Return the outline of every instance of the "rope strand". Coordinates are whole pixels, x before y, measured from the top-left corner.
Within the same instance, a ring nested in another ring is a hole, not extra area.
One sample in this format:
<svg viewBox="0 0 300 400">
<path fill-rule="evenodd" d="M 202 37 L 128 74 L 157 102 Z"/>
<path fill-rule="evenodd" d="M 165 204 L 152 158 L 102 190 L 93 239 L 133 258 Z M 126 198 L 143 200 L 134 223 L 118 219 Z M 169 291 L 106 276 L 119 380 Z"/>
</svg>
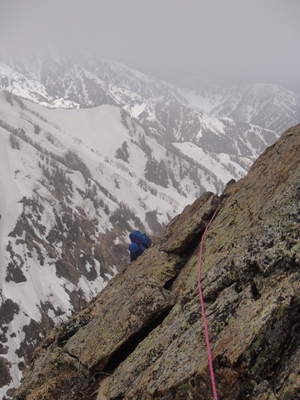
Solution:
<svg viewBox="0 0 300 400">
<path fill-rule="evenodd" d="M 201 284 L 201 275 L 202 263 L 203 245 L 206 234 L 217 213 L 218 209 L 216 209 L 203 234 L 200 245 L 199 259 L 198 280 L 198 288 L 200 301 L 201 311 L 204 326 L 206 346 L 207 348 L 207 354 L 209 367 L 211 382 L 213 394 L 213 399 L 218 400 L 218 398 L 215 380 L 213 366 L 211 350 L 209 338 L 209 330 L 207 321 L 205 313 L 205 309 L 204 305 L 203 294 Z"/>
</svg>

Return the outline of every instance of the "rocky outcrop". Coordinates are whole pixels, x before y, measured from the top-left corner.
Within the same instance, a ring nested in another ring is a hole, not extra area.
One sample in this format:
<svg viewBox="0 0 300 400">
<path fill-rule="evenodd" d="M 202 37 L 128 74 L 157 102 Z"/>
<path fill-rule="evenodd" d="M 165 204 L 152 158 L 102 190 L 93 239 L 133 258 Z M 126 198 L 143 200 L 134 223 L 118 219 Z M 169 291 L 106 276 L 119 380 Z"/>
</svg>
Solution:
<svg viewBox="0 0 300 400">
<path fill-rule="evenodd" d="M 210 193 L 205 193 L 171 222 L 162 237 L 134 263 L 110 281 L 109 285 L 83 310 L 53 330 L 37 350 L 20 387 L 13 397 L 17 400 L 92 399 L 96 400 L 139 399 L 212 399 L 212 394 L 197 283 L 199 264 L 199 244 L 206 226 L 217 208 L 217 214 L 209 229 L 204 243 L 201 279 L 213 359 L 215 378 L 219 399 L 283 400 L 300 398 L 300 279 L 300 124 L 285 132 L 276 144 L 268 148 L 255 163 L 246 177 L 238 182 L 231 182 L 221 197 Z"/>
</svg>

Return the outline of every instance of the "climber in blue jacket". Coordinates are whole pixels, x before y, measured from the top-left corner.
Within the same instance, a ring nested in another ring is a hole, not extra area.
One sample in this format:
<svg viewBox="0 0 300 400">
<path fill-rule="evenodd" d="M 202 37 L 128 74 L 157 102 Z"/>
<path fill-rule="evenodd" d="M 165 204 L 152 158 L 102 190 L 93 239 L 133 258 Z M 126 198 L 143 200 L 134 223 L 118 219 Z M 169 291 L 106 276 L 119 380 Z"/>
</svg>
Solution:
<svg viewBox="0 0 300 400">
<path fill-rule="evenodd" d="M 145 247 L 141 244 L 135 243 L 130 243 L 129 247 L 130 255 L 130 262 L 134 261 L 135 260 L 145 251 Z"/>
</svg>

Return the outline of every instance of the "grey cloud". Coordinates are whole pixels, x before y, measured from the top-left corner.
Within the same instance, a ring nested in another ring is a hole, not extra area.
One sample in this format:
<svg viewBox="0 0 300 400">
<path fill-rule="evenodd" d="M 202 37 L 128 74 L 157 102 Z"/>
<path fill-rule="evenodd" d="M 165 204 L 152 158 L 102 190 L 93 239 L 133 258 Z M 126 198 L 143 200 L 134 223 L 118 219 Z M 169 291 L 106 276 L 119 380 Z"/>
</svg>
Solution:
<svg viewBox="0 0 300 400">
<path fill-rule="evenodd" d="M 185 76 L 196 75 L 216 83 L 244 83 L 258 82 L 275 83 L 300 92 L 300 55 L 299 48 L 300 26 L 299 22 L 300 4 L 299 0 L 253 0 L 249 1 L 233 0 L 87 0 L 54 0 L 50 1 L 30 0 L 0 0 L 0 30 L 1 44 L 11 43 L 33 48 L 51 46 L 61 49 L 85 49 L 107 58 L 118 61 L 151 75 L 168 80 L 178 80 Z"/>
</svg>

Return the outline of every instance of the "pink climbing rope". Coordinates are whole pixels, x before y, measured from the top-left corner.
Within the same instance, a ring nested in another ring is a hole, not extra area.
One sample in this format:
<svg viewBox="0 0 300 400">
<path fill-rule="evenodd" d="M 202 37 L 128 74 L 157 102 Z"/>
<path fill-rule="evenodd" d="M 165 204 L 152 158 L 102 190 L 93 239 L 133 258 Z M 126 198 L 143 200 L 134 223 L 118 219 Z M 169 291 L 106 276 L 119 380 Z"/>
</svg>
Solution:
<svg viewBox="0 0 300 400">
<path fill-rule="evenodd" d="M 206 234 L 217 213 L 218 209 L 216 209 L 203 234 L 200 245 L 199 258 L 198 281 L 198 286 L 202 317 L 204 326 L 205 334 L 205 338 L 207 350 L 208 361 L 210 373 L 211 382 L 213 394 L 213 399 L 218 400 L 218 398 L 215 380 L 213 366 L 212 357 L 209 338 L 209 332 L 207 320 L 206 318 L 204 305 L 203 296 L 201 285 L 201 276 L 202 262 L 203 244 Z"/>
</svg>

